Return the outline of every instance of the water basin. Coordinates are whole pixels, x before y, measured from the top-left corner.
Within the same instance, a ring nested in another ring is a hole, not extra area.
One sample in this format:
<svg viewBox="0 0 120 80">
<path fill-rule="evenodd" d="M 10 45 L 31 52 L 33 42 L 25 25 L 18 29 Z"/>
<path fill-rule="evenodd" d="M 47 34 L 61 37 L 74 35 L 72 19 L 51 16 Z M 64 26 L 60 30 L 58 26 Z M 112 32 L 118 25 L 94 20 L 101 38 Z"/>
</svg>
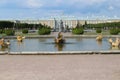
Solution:
<svg viewBox="0 0 120 80">
<path fill-rule="evenodd" d="M 111 48 L 109 43 L 107 39 L 109 38 L 102 38 L 104 39 L 100 42 L 96 41 L 96 39 L 94 38 L 66 38 L 66 40 L 65 44 L 59 44 L 59 45 L 54 43 L 54 39 L 52 38 L 34 38 L 30 39 L 26 39 L 22 41 L 24 42 L 17 42 L 17 40 L 15 39 L 10 39 L 11 45 L 10 44 L 9 48 L 5 49 L 0 49 L 3 50 L 11 52 L 33 52 L 46 51 L 50 52 L 51 51 L 102 51 L 100 50 L 105 51 L 113 49 Z M 118 50 L 120 50 L 119 48 Z"/>
</svg>

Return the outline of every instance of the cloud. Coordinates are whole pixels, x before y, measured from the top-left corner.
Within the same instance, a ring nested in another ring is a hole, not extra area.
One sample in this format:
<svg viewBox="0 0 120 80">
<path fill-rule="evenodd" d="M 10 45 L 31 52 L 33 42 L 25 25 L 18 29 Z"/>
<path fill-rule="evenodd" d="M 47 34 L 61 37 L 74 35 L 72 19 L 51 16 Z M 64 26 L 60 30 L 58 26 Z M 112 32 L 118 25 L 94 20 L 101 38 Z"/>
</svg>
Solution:
<svg viewBox="0 0 120 80">
<path fill-rule="evenodd" d="M 89 5 L 87 6 L 92 5 L 93 5 L 97 3 L 102 3 L 106 1 L 107 0 L 73 0 L 75 1 L 71 0 L 67 0 L 66 2 L 70 2 L 69 3 L 74 5 L 78 3 L 82 5 L 86 6 Z"/>
<path fill-rule="evenodd" d="M 26 8 L 39 8 L 44 5 L 42 5 L 43 1 L 41 0 L 1 0 L 0 3 L 1 8 L 3 6 L 8 7 L 15 6 L 13 7 Z"/>
<path fill-rule="evenodd" d="M 40 0 L 25 0 L 24 5 L 25 6 L 29 8 L 39 8 L 43 6 L 42 1 Z"/>
<path fill-rule="evenodd" d="M 12 11 L 12 13 L 16 16 L 20 16 L 16 14 L 21 14 L 23 16 L 38 16 L 36 17 L 42 16 L 59 15 L 63 14 L 66 15 L 82 16 L 86 16 L 94 14 L 95 15 L 104 15 L 109 16 L 107 15 L 111 16 L 116 15 L 118 16 L 120 12 L 120 4 L 119 6 L 120 0 L 1 0 L 0 3 L 0 11 L 2 8 L 3 12 L 1 12 L 2 16 L 4 15 L 4 11 L 8 12 L 7 11 L 8 9 Z M 19 11 L 14 11 L 17 10 Z M 10 15 L 12 14 L 7 14 Z"/>
<path fill-rule="evenodd" d="M 46 7 L 50 7 L 48 8 L 53 7 L 51 8 L 55 7 L 53 8 L 57 7 L 60 7 L 69 6 L 67 7 L 72 6 L 77 7 L 82 8 L 80 7 L 90 6 L 103 3 L 107 0 L 56 0 L 52 1 L 46 0 L 14 0 L 11 2 L 15 2 L 14 3 L 19 5 L 20 6 L 27 8 L 39 8 L 44 7 L 42 8 Z M 10 2 L 9 0 L 7 1 Z"/>
<path fill-rule="evenodd" d="M 109 6 L 108 9 L 109 10 L 114 10 L 114 7 L 113 6 Z"/>
<path fill-rule="evenodd" d="M 77 4 L 81 4 L 78 6 L 84 5 L 85 6 L 89 5 L 93 5 L 97 3 L 101 3 L 107 0 L 10 0 L 12 1 L 8 0 L 1 0 L 0 3 L 1 4 L 5 5 L 6 3 L 10 4 L 11 3 L 16 4 L 23 7 L 24 5 L 24 7 L 35 8 L 40 8 L 41 6 L 45 6 L 43 7 L 47 6 L 51 7 L 56 6 L 66 6 L 64 5 L 71 6 L 75 6 Z"/>
</svg>

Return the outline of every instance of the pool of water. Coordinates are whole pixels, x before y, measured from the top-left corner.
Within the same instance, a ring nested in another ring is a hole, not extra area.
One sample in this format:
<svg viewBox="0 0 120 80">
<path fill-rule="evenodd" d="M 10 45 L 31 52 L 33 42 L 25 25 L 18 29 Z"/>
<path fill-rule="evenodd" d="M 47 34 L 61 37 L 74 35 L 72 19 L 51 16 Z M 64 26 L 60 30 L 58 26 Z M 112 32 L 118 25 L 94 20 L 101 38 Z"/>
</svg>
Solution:
<svg viewBox="0 0 120 80">
<path fill-rule="evenodd" d="M 105 50 L 103 51 L 107 50 L 111 50 L 111 48 L 109 42 L 106 40 L 109 38 L 102 38 L 104 39 L 100 42 L 96 41 L 96 39 L 94 38 L 66 38 L 66 40 L 65 44 L 63 44 L 59 45 L 54 43 L 54 39 L 52 38 L 36 38 L 38 39 L 34 38 L 36 39 L 26 39 L 22 42 L 17 42 L 17 40 L 15 39 L 10 39 L 11 45 L 10 44 L 9 48 L 3 50 L 9 50 L 11 52 L 23 52 L 23 51 L 27 52 L 28 50 L 28 52 L 43 51 L 96 51 Z"/>
</svg>

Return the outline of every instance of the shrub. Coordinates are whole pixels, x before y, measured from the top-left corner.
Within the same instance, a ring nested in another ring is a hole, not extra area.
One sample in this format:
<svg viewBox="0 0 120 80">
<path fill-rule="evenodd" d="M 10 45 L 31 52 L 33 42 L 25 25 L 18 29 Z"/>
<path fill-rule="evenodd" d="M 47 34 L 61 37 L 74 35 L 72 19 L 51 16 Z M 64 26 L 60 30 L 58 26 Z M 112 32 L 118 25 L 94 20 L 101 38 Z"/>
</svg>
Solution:
<svg viewBox="0 0 120 80">
<path fill-rule="evenodd" d="M 73 34 L 77 34 L 77 35 L 81 34 L 85 33 L 84 32 L 83 28 L 73 28 L 72 31 Z"/>
<path fill-rule="evenodd" d="M 23 35 L 24 34 L 27 34 L 28 33 L 28 29 L 26 29 L 22 30 Z"/>
<path fill-rule="evenodd" d="M 5 29 L 5 34 L 9 36 L 16 34 L 15 33 L 15 31 L 11 29 L 7 29 L 6 31 Z"/>
<path fill-rule="evenodd" d="M 115 35 L 117 35 L 119 32 L 119 30 L 114 28 L 115 29 L 110 29 L 110 34 Z"/>
<path fill-rule="evenodd" d="M 4 33 L 4 30 L 2 29 L 0 29 L 0 34 Z"/>
<path fill-rule="evenodd" d="M 51 29 L 46 27 L 42 28 L 40 28 L 38 32 L 39 35 L 47 35 L 51 33 Z"/>
<path fill-rule="evenodd" d="M 101 33 L 103 31 L 100 29 L 96 29 L 96 33 Z"/>
<path fill-rule="evenodd" d="M 120 34 L 120 29 L 118 29 L 118 30 Z"/>
</svg>

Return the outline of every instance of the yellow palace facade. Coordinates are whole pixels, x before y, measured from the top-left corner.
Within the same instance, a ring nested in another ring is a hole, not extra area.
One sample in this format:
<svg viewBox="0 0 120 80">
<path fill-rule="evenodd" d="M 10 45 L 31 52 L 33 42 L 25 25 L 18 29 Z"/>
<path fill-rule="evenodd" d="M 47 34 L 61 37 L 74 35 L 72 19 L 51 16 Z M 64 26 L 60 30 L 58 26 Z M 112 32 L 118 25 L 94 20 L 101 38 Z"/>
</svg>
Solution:
<svg viewBox="0 0 120 80">
<path fill-rule="evenodd" d="M 120 22 L 120 19 L 79 19 L 72 17 L 58 17 L 60 18 L 56 17 L 58 18 L 54 17 L 52 18 L 42 19 L 34 20 L 28 19 L 30 20 L 26 19 L 28 20 L 19 20 L 20 23 L 37 24 L 44 24 L 50 26 L 52 28 L 58 27 L 61 26 L 61 23 L 63 27 L 68 26 L 69 28 L 73 28 L 76 27 L 77 23 L 82 24 L 80 25 L 84 25 L 86 20 L 87 24 L 91 24 L 104 23 L 119 22 Z"/>
</svg>

